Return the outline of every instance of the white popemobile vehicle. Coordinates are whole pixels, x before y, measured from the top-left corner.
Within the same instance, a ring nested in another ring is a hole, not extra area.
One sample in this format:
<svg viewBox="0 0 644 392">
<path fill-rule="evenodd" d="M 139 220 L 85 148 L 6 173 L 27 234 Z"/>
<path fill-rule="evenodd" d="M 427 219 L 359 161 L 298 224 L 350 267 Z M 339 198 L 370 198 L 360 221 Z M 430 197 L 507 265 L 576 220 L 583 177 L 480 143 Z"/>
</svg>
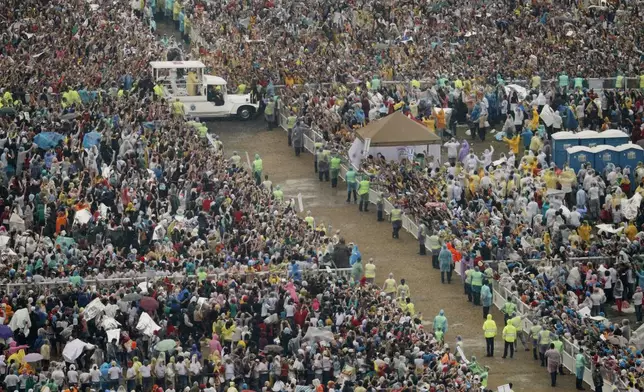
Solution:
<svg viewBox="0 0 644 392">
<path fill-rule="evenodd" d="M 250 94 L 227 94 L 227 82 L 221 77 L 204 74 L 205 66 L 201 61 L 154 61 L 150 63 L 152 70 L 152 75 L 154 82 L 160 84 L 164 91 L 164 96 L 168 101 L 173 102 L 178 99 L 184 104 L 186 116 L 201 119 L 231 117 L 235 116 L 243 120 L 247 120 L 253 117 L 259 109 L 258 101 L 252 102 Z"/>
</svg>

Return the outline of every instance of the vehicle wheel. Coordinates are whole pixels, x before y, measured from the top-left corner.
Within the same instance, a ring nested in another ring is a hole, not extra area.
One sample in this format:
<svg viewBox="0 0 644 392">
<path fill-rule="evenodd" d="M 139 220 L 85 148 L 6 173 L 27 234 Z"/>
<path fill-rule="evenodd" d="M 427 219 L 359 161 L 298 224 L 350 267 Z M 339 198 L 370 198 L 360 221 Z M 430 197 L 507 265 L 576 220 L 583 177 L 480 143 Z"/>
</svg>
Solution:
<svg viewBox="0 0 644 392">
<path fill-rule="evenodd" d="M 254 111 L 251 107 L 245 106 L 239 109 L 237 113 L 240 119 L 245 121 L 250 119 L 252 116 Z"/>
</svg>

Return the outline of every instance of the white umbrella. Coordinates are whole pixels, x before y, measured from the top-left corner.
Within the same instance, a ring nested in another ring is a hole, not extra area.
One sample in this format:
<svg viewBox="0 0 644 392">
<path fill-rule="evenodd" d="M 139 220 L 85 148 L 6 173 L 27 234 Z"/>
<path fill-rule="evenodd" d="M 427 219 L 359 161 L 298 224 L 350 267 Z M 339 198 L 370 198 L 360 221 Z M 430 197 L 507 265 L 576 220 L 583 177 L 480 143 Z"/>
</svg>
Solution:
<svg viewBox="0 0 644 392">
<path fill-rule="evenodd" d="M 162 329 L 153 320 L 148 313 L 144 312 L 141 315 L 136 327 L 138 331 L 139 331 L 145 335 L 149 336 L 153 335 L 155 331 Z"/>
<path fill-rule="evenodd" d="M 82 209 L 82 210 L 77 211 L 74 217 L 74 223 L 77 223 L 81 225 L 86 224 L 89 222 L 92 216 L 90 211 L 86 209 Z"/>
<path fill-rule="evenodd" d="M 84 342 L 79 339 L 76 339 L 66 344 L 63 350 L 63 357 L 66 362 L 74 362 L 82 353 L 86 348 L 91 348 L 93 346 Z"/>
<path fill-rule="evenodd" d="M 100 325 L 107 331 L 115 329 L 121 326 L 121 325 L 115 318 L 105 316 L 102 320 Z"/>
<path fill-rule="evenodd" d="M 120 334 L 121 330 L 119 329 L 110 329 L 112 330 L 107 330 L 106 333 L 108 341 L 110 342 L 114 339 L 116 339 L 117 345 L 120 341 Z"/>
<path fill-rule="evenodd" d="M 151 283 L 143 282 L 136 287 L 140 288 L 142 293 L 144 294 L 148 294 L 148 289 L 152 287 Z"/>
<path fill-rule="evenodd" d="M 87 305 L 84 310 L 83 314 L 86 321 L 91 320 L 101 314 L 105 310 L 105 305 L 101 302 L 99 298 L 96 298 Z"/>
<path fill-rule="evenodd" d="M 29 312 L 27 308 L 23 308 L 14 312 L 14 314 L 10 321 L 9 326 L 14 332 L 19 329 L 22 329 L 26 336 L 28 335 L 31 324 L 30 318 L 29 316 Z"/>
</svg>

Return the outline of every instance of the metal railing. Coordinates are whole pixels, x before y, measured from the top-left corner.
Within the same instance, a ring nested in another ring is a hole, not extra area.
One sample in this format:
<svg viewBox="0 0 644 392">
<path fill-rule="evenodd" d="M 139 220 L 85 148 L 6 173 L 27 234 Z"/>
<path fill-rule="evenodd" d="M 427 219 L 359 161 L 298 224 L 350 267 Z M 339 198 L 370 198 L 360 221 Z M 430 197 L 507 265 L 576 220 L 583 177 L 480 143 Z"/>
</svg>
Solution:
<svg viewBox="0 0 644 392">
<path fill-rule="evenodd" d="M 562 337 L 564 345 L 563 365 L 574 374 L 575 372 L 575 357 L 580 348 L 572 342 Z M 324 140 L 322 136 L 312 128 L 309 128 L 304 136 L 304 146 L 306 150 L 315 155 L 315 140 Z M 499 286 L 495 280 L 494 295 L 494 304 L 499 310 L 503 307 L 508 297 L 511 293 L 506 289 Z M 402 218 L 403 224 L 403 228 L 411 234 L 414 238 L 418 239 L 418 225 L 413 215 L 404 214 Z M 614 257 L 607 257 L 602 256 L 590 258 L 569 258 L 569 263 L 595 261 L 599 260 L 614 259 Z M 517 297 L 515 297 L 515 302 L 520 312 L 524 315 L 531 314 L 530 308 Z M 594 388 L 591 369 L 587 369 L 584 373 L 584 382 Z M 374 189 L 370 189 L 370 203 L 375 204 L 380 192 Z M 603 392 L 612 392 L 614 383 L 605 378 Z M 384 199 L 384 211 L 388 216 L 394 207 L 389 200 Z M 345 181 L 345 175 L 348 170 L 347 165 L 341 165 L 340 176 Z M 281 119 L 280 125 L 286 132 L 286 116 L 280 112 Z M 532 326 L 532 322 L 525 318 L 524 319 L 525 330 L 529 330 Z M 428 250 L 432 249 L 428 238 L 424 244 Z M 456 263 L 455 270 L 460 276 L 460 263 Z M 527 262 L 541 262 L 544 260 L 538 259 L 528 259 Z M 617 380 L 617 385 L 618 390 L 622 390 L 621 380 Z"/>
<path fill-rule="evenodd" d="M 152 274 L 117 278 L 91 279 L 82 279 L 82 286 L 88 286 L 107 287 L 118 284 L 153 282 L 166 279 L 174 281 L 179 281 L 188 280 L 192 281 L 200 279 L 198 275 L 173 274 L 160 274 L 152 272 Z M 34 282 L 6 283 L 6 287 L 9 293 L 15 290 L 27 290 L 31 289 L 43 291 L 48 289 L 73 285 L 73 283 L 69 280 L 61 280 Z M 288 271 L 285 269 L 273 271 L 256 271 L 224 272 L 213 274 L 207 274 L 205 279 L 217 279 L 228 276 L 251 278 L 256 276 L 260 277 L 264 276 L 273 275 L 283 277 L 288 276 Z M 303 278 L 310 276 L 321 274 L 332 274 L 341 278 L 350 278 L 352 269 L 350 268 L 320 269 L 307 268 L 300 269 Z"/>
</svg>

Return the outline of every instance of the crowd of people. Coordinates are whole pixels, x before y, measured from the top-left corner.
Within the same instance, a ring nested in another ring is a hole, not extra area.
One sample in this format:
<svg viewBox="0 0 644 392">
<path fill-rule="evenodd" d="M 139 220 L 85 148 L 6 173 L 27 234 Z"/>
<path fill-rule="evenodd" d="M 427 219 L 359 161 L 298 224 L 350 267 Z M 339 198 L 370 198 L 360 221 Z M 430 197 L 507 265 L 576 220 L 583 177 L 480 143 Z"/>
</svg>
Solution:
<svg viewBox="0 0 644 392">
<path fill-rule="evenodd" d="M 235 86 L 257 83 L 293 86 L 298 84 L 364 81 L 376 76 L 385 80 L 440 79 L 445 78 L 528 79 L 537 73 L 544 80 L 555 79 L 561 74 L 591 78 L 598 77 L 639 76 L 641 31 L 631 29 L 641 23 L 642 6 L 630 1 L 608 2 L 531 2 L 511 1 L 495 4 L 457 0 L 419 4 L 414 3 L 384 4 L 365 0 L 349 2 L 336 1 L 291 3 L 280 1 L 242 3 L 190 0 L 180 3 L 180 10 L 200 37 L 200 51 L 214 73 L 225 77 Z M 169 6 L 157 1 L 157 11 Z M 584 59 L 597 55 L 597 61 L 590 63 Z"/>
<path fill-rule="evenodd" d="M 637 143 L 642 137 L 642 90 L 591 90 L 582 85 L 578 88 L 537 86 L 521 99 L 501 86 L 495 91 L 480 89 L 473 104 L 468 109 L 458 95 L 447 96 L 444 104 L 432 99 L 438 85 L 420 93 L 430 97 L 428 107 L 438 107 L 426 118 L 412 112 L 411 101 L 404 100 L 400 90 L 379 91 L 387 108 L 377 115 L 384 116 L 399 110 L 439 131 L 441 107 L 452 110 L 452 116 L 464 118 L 469 124 L 473 143 L 453 138 L 445 143 L 446 162 L 420 157 L 393 162 L 380 155 L 365 157 L 351 178 L 366 178 L 394 207 L 413 217 L 420 227 L 418 234 L 422 255 L 427 243 L 433 256 L 434 267 L 450 274 L 455 261 L 461 262 L 461 274 L 467 288 L 473 273 L 486 275 L 482 282 L 497 280 L 511 294 L 507 298 L 524 302 L 530 311 L 518 317 L 529 317 L 536 330 L 522 332 L 532 338 L 542 358 L 550 344 L 538 343 L 537 334 L 541 329 L 548 332 L 542 341 L 550 342 L 555 335 L 585 349 L 586 354 L 576 358 L 579 370 L 589 364 L 620 387 L 642 388 L 642 338 L 633 334 L 629 320 L 612 324 L 604 316 L 635 311 L 637 326 L 642 323 L 642 290 L 644 286 L 644 269 L 640 255 L 644 233 L 644 216 L 640 205 L 644 167 L 642 163 L 631 169 L 610 165 L 598 172 L 589 163 L 576 172 L 567 166 L 556 167 L 549 139 L 552 134 L 565 129 L 576 132 L 582 129 L 622 129 Z M 326 124 L 320 149 L 346 151 L 354 137 L 355 113 L 360 112 L 368 117 L 369 97 L 366 104 L 356 88 L 347 98 L 355 104 L 335 106 L 329 102 L 336 99 L 316 93 L 301 95 L 292 92 L 292 104 L 309 124 Z M 488 130 L 507 143 L 509 151 L 495 156 L 493 145 L 476 155 L 474 149 Z M 560 119 L 548 127 L 539 114 L 545 105 L 559 109 L 555 114 Z M 477 110 L 491 120 L 494 113 L 503 125 L 497 128 L 476 121 Z M 515 266 L 509 269 L 503 261 L 501 270 L 489 260 L 512 260 Z M 457 90 L 458 80 L 445 87 L 445 91 Z M 329 126 L 328 119 L 334 116 L 339 127 Z M 577 371 L 577 379 L 583 379 L 583 372 Z M 442 129 L 449 128 L 443 119 Z M 367 124 L 365 119 L 356 126 Z M 508 312 L 508 318 L 517 317 Z"/>
<path fill-rule="evenodd" d="M 376 264 L 362 261 L 356 246 L 297 215 L 293 201 L 286 200 L 279 187 L 263 181 L 261 157 L 256 154 L 252 170 L 244 168 L 239 155 L 225 150 L 218 138 L 204 131 L 204 124 L 174 116 L 168 102 L 154 92 L 148 62 L 165 57 L 165 44 L 151 33 L 154 4 L 123 1 L 27 1 L 5 1 L 0 6 L 3 35 L 0 114 L 2 225 L 0 229 L 2 280 L 0 382 L 7 391 L 229 391 L 374 391 L 378 390 L 481 391 L 487 386 L 487 369 L 464 355 L 459 338 L 446 341 L 447 317 L 442 311 L 431 330 L 424 328 L 423 315 L 415 310 L 408 284 L 389 277 L 382 288 L 374 284 Z M 344 274 L 314 273 L 318 264 L 332 261 L 351 270 Z"/>
<path fill-rule="evenodd" d="M 637 325 L 642 322 L 641 309 L 644 274 L 639 256 L 644 222 L 639 204 L 628 198 L 641 193 L 642 165 L 630 169 L 611 167 L 600 173 L 587 166 L 578 172 L 554 165 L 549 137 L 557 131 L 623 129 L 635 144 L 642 139 L 642 126 L 644 78 L 635 64 L 642 59 L 638 49 L 621 51 L 621 59 L 605 61 L 614 53 L 612 34 L 637 25 L 642 11 L 636 3 L 622 2 L 584 8 L 580 3 L 530 4 L 507 3 L 500 7 L 450 2 L 420 6 L 402 4 L 397 8 L 358 2 L 336 7 L 326 4 L 318 8 L 293 6 L 286 13 L 278 1 L 257 15 L 252 6 L 230 4 L 224 9 L 189 3 L 186 8 L 196 7 L 194 23 L 210 46 L 200 48 L 212 69 L 241 84 L 268 86 L 267 95 L 279 94 L 286 117 L 294 117 L 320 131 L 324 140 L 318 147 L 322 151 L 346 151 L 355 137 L 354 129 L 398 110 L 443 135 L 448 130 L 447 167 L 430 158 L 390 162 L 379 156 L 368 156 L 357 169 L 393 204 L 422 224 L 418 234 L 422 252 L 427 239 L 436 268 L 449 270 L 451 263 L 438 261 L 442 245 L 448 245 L 454 261 L 460 261 L 464 283 L 475 270 L 500 281 L 512 296 L 528 305 L 531 324 L 583 348 L 592 360 L 578 359 L 579 368 L 591 364 L 603 376 L 621 387 L 642 388 L 642 348 L 632 332 L 629 320 L 612 324 L 601 316 L 635 310 Z M 472 146 L 492 134 L 509 145 L 507 151 L 495 156 L 493 147 L 478 155 Z M 536 346 L 535 357 L 543 356 L 550 346 L 536 340 L 538 331 L 523 331 Z M 518 267 L 496 270 L 484 260 L 514 260 Z M 456 134 L 456 123 L 468 124 L 467 140 L 448 139 Z M 554 109 L 554 121 L 546 124 L 540 115 L 545 104 Z M 525 79 L 526 94 L 508 85 L 505 80 Z M 279 57 L 279 47 L 300 44 L 300 50 Z M 609 78 L 599 89 L 589 86 L 589 77 Z M 607 55 L 591 64 L 581 52 Z M 424 59 L 432 59 L 431 72 L 421 72 Z M 232 40 L 216 40 L 221 31 L 232 32 Z M 479 31 L 498 31 L 496 42 Z M 549 260 L 548 266 L 528 263 L 528 259 Z M 250 60 L 256 68 L 249 70 L 238 65 Z M 339 61 L 319 62 L 319 56 L 331 56 Z M 331 82 L 327 85 L 296 87 L 300 84 Z M 276 93 L 270 85 L 287 85 Z M 451 120 L 440 110 L 451 109 Z M 602 231 L 596 224 L 613 225 Z M 627 84 L 624 73 L 635 77 Z M 431 29 L 433 24 L 452 28 Z M 441 68 L 443 58 L 450 66 Z"/>
</svg>

